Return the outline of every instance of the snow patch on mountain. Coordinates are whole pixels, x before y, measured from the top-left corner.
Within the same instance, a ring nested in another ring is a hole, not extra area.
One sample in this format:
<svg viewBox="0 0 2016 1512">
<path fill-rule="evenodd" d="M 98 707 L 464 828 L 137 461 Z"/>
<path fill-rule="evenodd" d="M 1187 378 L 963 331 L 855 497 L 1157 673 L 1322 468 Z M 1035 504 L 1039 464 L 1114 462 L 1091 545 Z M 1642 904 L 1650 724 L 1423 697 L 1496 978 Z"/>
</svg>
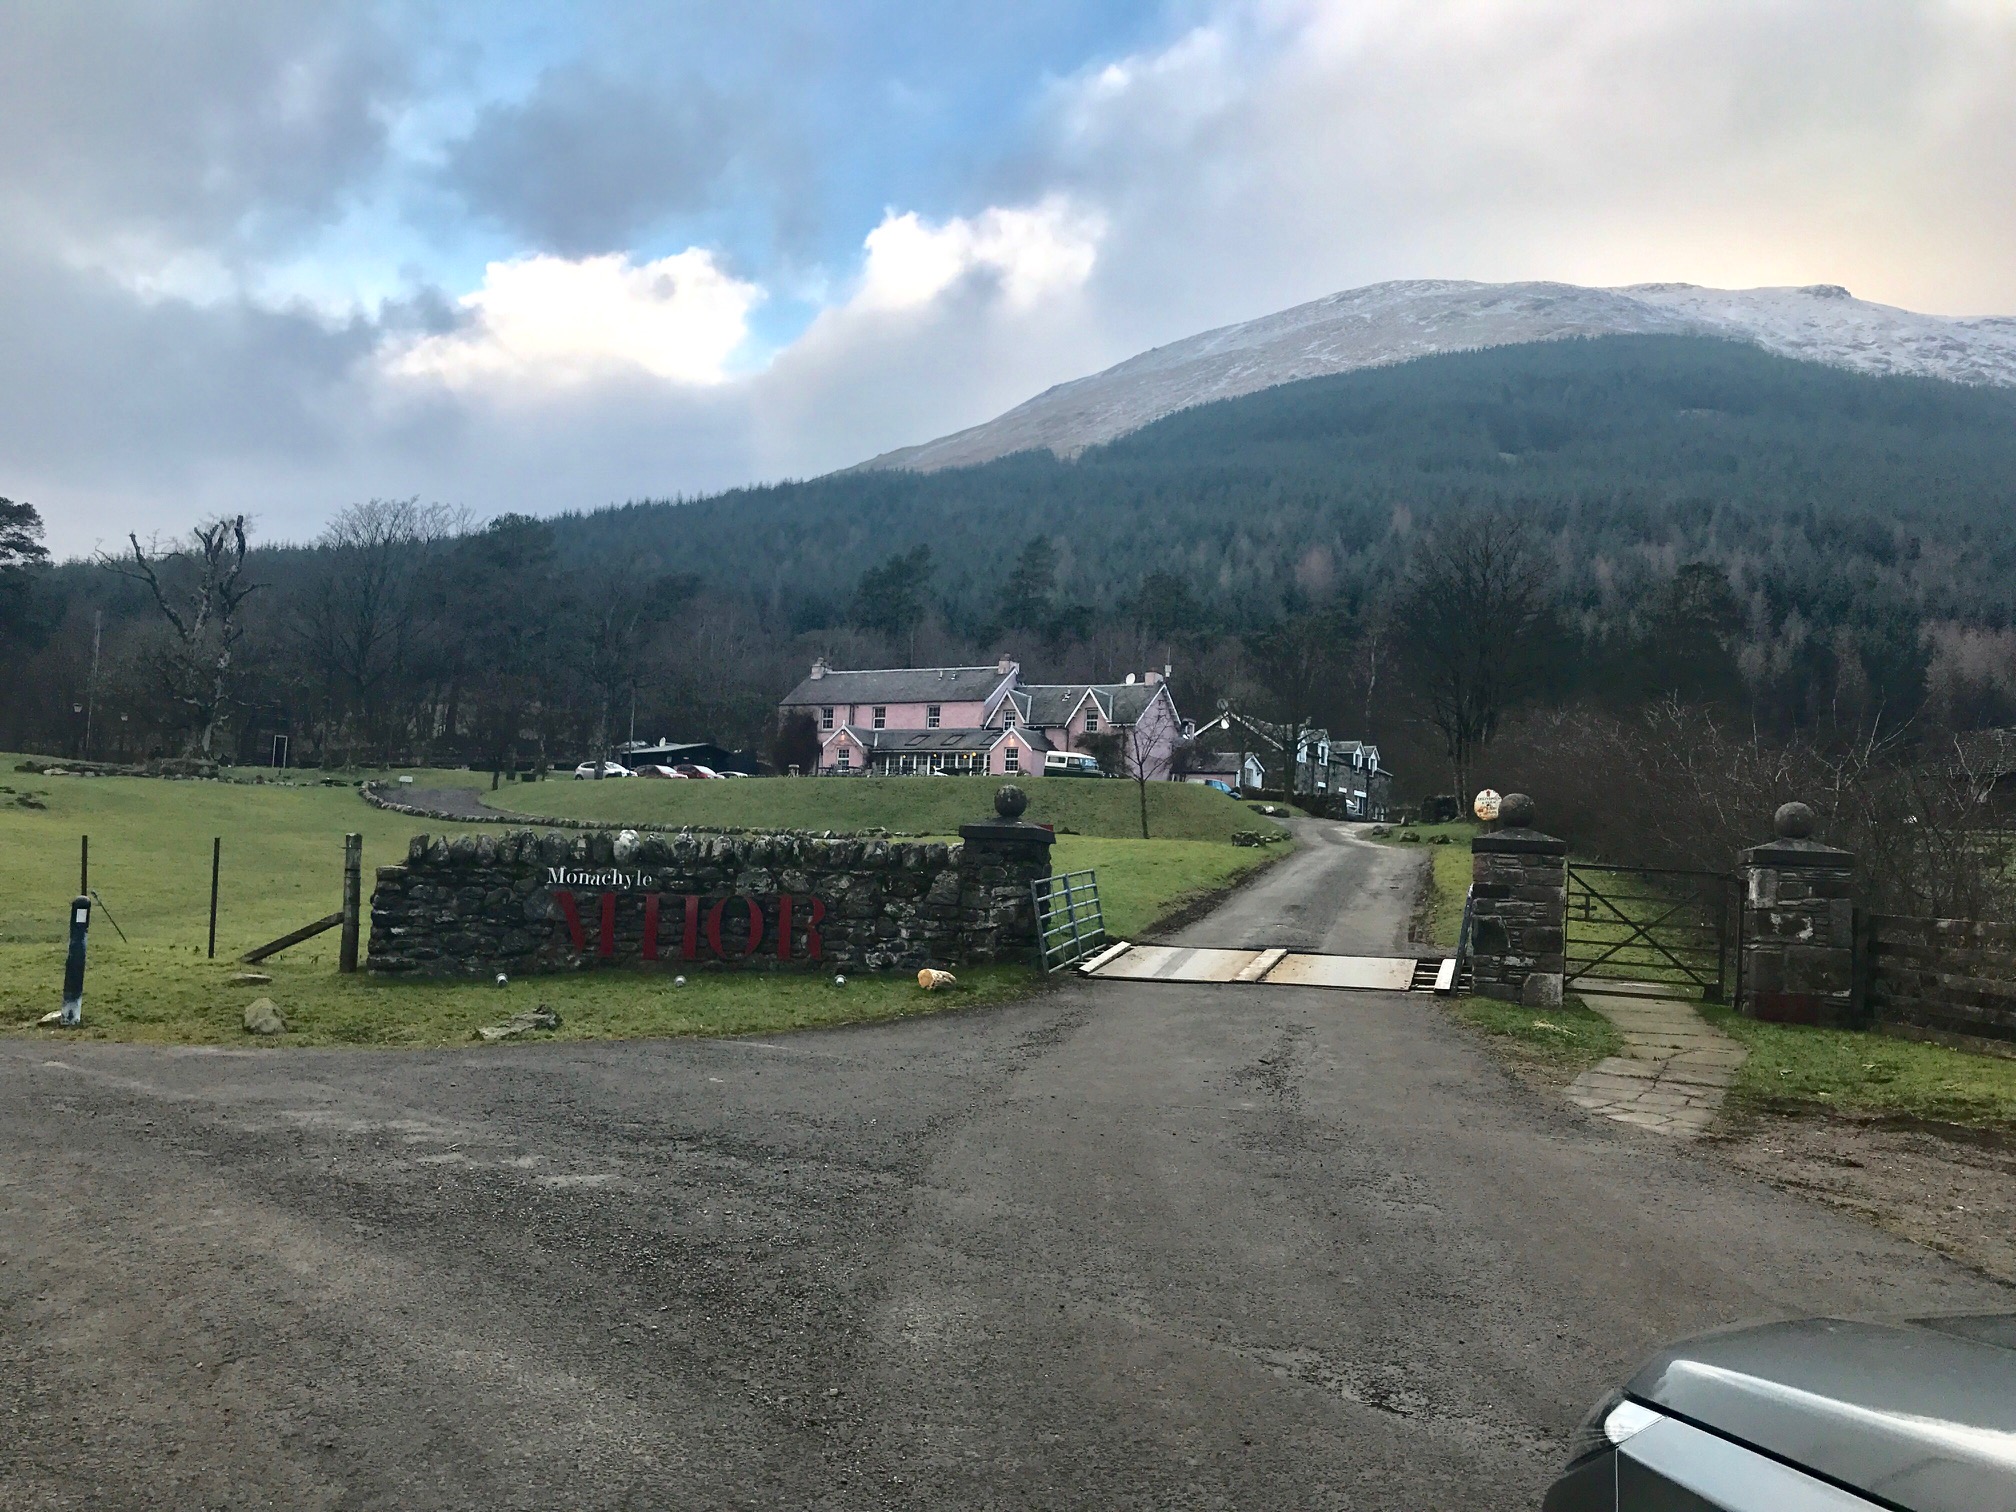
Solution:
<svg viewBox="0 0 2016 1512">
<path fill-rule="evenodd" d="M 863 467 L 926 471 L 975 464 L 1020 451 L 1046 449 L 1067 458 L 1182 409 L 1304 379 L 1442 353 L 1520 343 L 1617 334 L 1692 334 L 1746 340 L 1780 355 L 1871 373 L 1924 376 L 1977 384 L 2016 386 L 2016 317 L 1955 318 L 1921 314 L 1856 299 L 1837 285 L 1722 291 L 1674 282 L 1599 289 L 1545 282 L 1501 284 L 1432 280 L 1383 283 L 1337 294 L 1248 322 L 1220 328 L 1142 353 L 1103 372 L 1061 384 L 984 424 L 874 458 Z"/>
</svg>

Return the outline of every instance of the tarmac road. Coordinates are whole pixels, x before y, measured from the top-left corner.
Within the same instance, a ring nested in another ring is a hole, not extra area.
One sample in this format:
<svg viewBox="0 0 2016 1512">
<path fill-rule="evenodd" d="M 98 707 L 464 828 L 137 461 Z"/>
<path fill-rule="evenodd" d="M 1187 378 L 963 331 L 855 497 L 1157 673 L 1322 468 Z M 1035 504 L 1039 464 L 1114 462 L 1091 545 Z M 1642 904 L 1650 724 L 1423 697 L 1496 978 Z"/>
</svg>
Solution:
<svg viewBox="0 0 2016 1512">
<path fill-rule="evenodd" d="M 1403 955 L 1411 953 L 1407 939 L 1413 908 L 1429 866 L 1426 852 L 1376 844 L 1357 835 L 1367 827 L 1297 817 L 1286 822 L 1295 835 L 1298 848 L 1234 894 L 1209 917 L 1180 932 L 1173 943 L 1224 948 L 1281 948 L 1334 954 Z"/>
<path fill-rule="evenodd" d="M 571 1508 L 1530 1508 L 1586 1404 L 1663 1338 L 1736 1319 L 1815 1311 L 2008 1309 L 2010 1294 L 1933 1255 L 1523 1087 L 1429 997 L 1287 988 L 1078 982 L 1024 1004 L 781 1039 L 500 1047 L 451 1052 L 190 1051 L 0 1039 L 0 1507 Z M 1393 938 L 1407 911 L 1392 870 L 1419 862 L 1329 833 L 1184 938 L 1261 945 Z"/>
</svg>

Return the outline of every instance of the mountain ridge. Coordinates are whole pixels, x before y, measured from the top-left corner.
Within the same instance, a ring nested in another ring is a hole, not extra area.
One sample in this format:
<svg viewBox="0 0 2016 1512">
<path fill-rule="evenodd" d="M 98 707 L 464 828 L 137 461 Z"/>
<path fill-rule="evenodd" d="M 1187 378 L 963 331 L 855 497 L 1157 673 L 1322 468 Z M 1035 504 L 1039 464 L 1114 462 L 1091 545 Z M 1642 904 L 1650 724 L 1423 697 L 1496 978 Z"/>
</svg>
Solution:
<svg viewBox="0 0 2016 1512">
<path fill-rule="evenodd" d="M 984 463 L 1021 451 L 1049 451 L 1065 460 L 1182 410 L 1292 382 L 1454 352 L 1607 335 L 1702 335 L 1746 341 L 1774 354 L 1873 375 L 1925 376 L 1968 384 L 2016 388 L 2016 317 L 1952 317 L 1928 315 L 1857 299 L 1837 284 L 1723 290 L 1682 283 L 1647 283 L 1605 289 L 1549 282 L 1494 284 L 1455 280 L 1402 280 L 1361 287 L 1153 348 L 1097 373 L 1054 386 L 987 422 L 924 443 L 883 453 L 850 469 L 929 472 Z"/>
</svg>

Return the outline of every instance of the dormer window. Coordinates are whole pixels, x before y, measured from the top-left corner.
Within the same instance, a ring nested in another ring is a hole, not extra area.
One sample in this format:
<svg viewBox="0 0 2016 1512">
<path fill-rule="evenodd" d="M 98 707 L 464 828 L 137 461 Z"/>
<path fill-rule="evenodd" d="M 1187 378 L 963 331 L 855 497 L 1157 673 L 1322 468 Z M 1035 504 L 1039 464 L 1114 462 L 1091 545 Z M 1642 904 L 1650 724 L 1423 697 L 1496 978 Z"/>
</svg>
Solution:
<svg viewBox="0 0 2016 1512">
<path fill-rule="evenodd" d="M 820 714 L 820 727 L 822 731 L 831 731 L 834 727 L 834 715 L 835 711 L 833 707 L 822 707 Z"/>
<path fill-rule="evenodd" d="M 941 726 L 941 704 L 929 704 L 926 713 L 927 728 L 936 729 Z"/>
<path fill-rule="evenodd" d="M 1088 711 L 1085 718 L 1084 731 L 1088 734 L 1096 734 L 1099 729 L 1099 717 L 1096 711 Z"/>
<path fill-rule="evenodd" d="M 886 727 L 886 706 L 872 706 L 872 727 L 879 730 Z"/>
</svg>

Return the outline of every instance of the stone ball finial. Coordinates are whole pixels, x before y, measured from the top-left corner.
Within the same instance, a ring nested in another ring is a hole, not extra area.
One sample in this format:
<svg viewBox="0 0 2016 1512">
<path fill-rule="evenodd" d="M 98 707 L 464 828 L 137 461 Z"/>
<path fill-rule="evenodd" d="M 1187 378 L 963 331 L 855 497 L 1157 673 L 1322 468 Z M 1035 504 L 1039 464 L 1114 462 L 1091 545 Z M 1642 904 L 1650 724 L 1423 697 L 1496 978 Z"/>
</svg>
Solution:
<svg viewBox="0 0 2016 1512">
<path fill-rule="evenodd" d="M 1501 825 L 1508 828 L 1531 828 L 1535 817 L 1535 804 L 1531 796 L 1521 793 L 1507 793 L 1501 797 L 1498 808 L 1498 818 Z"/>
<path fill-rule="evenodd" d="M 1005 784 L 998 789 L 994 802 L 996 812 L 1001 818 L 1011 821 L 1018 820 L 1026 809 L 1028 801 L 1026 794 L 1015 784 Z"/>
<path fill-rule="evenodd" d="M 1807 839 L 1812 835 L 1816 821 L 1814 810 L 1806 803 L 1794 801 L 1783 804 L 1774 813 L 1774 830 L 1777 836 L 1786 839 Z"/>
</svg>

